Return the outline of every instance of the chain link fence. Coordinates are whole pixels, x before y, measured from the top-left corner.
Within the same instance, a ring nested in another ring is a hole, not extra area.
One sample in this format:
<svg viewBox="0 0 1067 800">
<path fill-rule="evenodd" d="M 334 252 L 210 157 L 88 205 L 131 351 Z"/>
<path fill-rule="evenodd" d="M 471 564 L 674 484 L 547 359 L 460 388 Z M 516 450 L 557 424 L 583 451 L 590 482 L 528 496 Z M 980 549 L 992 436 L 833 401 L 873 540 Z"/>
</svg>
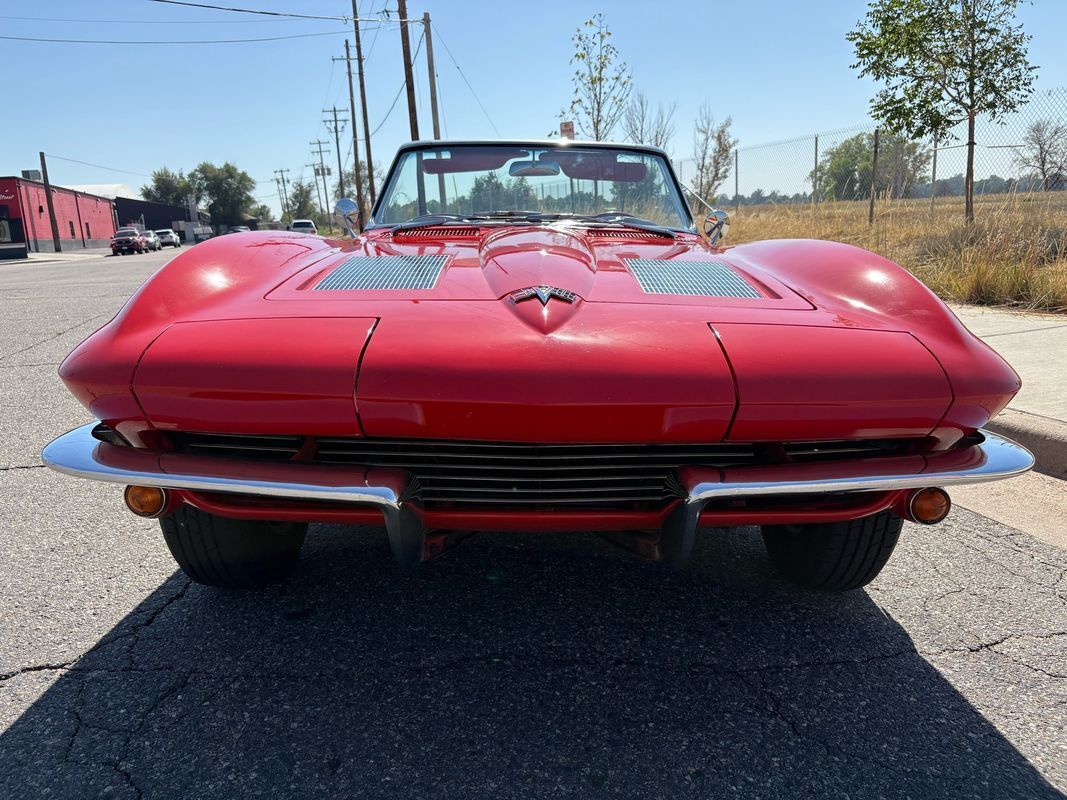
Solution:
<svg viewBox="0 0 1067 800">
<path fill-rule="evenodd" d="M 932 214 L 940 203 L 962 202 L 967 154 L 967 123 L 962 123 L 937 140 L 914 141 L 880 130 L 873 123 L 735 149 L 727 174 L 710 203 L 740 210 L 748 206 L 795 204 L 851 203 L 857 215 L 875 215 L 884 204 L 902 200 L 928 200 Z M 976 202 L 1008 201 L 1019 194 L 1062 192 L 1067 199 L 1067 87 L 1035 93 L 1022 109 L 995 122 L 982 116 L 976 122 L 974 168 Z M 675 161 L 681 180 L 691 186 L 698 182 L 696 161 L 691 158 Z"/>
</svg>

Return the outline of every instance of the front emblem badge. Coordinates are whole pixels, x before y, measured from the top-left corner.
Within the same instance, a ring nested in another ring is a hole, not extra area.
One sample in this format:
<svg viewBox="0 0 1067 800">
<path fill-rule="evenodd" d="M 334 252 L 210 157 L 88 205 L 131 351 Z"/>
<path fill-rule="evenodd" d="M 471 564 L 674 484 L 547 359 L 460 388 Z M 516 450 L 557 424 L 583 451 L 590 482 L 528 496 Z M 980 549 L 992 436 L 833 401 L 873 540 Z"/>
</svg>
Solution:
<svg viewBox="0 0 1067 800">
<path fill-rule="evenodd" d="M 572 292 L 555 287 L 542 285 L 540 286 L 529 287 L 511 293 L 511 298 L 513 302 L 518 303 L 531 298 L 537 297 L 543 305 L 547 305 L 548 301 L 553 297 L 568 303 L 573 303 L 575 299 L 576 295 Z"/>
</svg>

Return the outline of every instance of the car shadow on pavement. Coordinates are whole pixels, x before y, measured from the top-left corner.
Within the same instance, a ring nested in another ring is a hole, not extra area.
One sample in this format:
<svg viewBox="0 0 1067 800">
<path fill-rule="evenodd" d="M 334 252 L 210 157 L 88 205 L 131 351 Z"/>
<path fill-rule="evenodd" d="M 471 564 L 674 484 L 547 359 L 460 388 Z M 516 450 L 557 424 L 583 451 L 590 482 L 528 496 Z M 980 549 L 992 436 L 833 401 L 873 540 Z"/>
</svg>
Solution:
<svg viewBox="0 0 1067 800">
<path fill-rule="evenodd" d="M 753 531 L 712 531 L 702 538 L 692 567 L 679 572 L 634 560 L 592 536 L 482 535 L 407 579 L 396 573 L 380 530 L 314 527 L 297 572 L 288 584 L 258 593 L 232 593 L 192 586 L 177 572 L 43 693 L 0 739 L 0 797 L 295 797 L 364 796 L 485 798 L 538 797 L 1060 797 L 1025 758 L 918 653 L 908 634 L 863 592 L 827 598 L 793 591 L 773 577 Z"/>
</svg>

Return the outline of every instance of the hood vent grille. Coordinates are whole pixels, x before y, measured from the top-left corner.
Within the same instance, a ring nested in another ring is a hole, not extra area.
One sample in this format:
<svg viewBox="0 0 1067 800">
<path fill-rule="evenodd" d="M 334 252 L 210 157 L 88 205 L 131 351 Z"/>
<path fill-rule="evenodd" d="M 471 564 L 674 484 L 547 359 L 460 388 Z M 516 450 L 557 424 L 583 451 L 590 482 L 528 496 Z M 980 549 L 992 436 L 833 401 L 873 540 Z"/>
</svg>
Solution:
<svg viewBox="0 0 1067 800">
<path fill-rule="evenodd" d="M 354 256 L 343 261 L 312 288 L 317 291 L 413 289 L 433 289 L 448 256 L 443 255 L 396 255 L 378 257 Z"/>
<path fill-rule="evenodd" d="M 645 293 L 676 295 L 747 298 L 759 299 L 763 296 L 727 264 L 719 261 L 632 259 L 626 262 Z"/>
</svg>

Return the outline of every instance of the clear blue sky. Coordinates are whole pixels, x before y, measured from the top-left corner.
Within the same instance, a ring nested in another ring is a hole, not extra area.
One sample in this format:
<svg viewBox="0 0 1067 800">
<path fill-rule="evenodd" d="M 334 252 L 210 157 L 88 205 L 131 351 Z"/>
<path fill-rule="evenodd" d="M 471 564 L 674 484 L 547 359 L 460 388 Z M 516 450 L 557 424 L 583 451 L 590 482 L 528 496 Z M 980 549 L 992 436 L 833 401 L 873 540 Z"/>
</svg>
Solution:
<svg viewBox="0 0 1067 800">
<path fill-rule="evenodd" d="M 37 166 L 38 150 L 146 175 L 160 165 L 189 170 L 201 161 L 232 161 L 258 179 L 257 195 L 278 210 L 272 169 L 289 167 L 291 180 L 310 175 L 310 140 L 329 137 L 320 110 L 335 104 L 348 110 L 344 65 L 329 59 L 343 54 L 343 40 L 351 29 L 337 22 L 267 18 L 131 0 L 4 0 L 0 5 L 0 36 L 145 41 L 145 45 L 63 44 L 0 40 L 7 79 L 3 95 L 0 176 Z M 635 84 L 654 101 L 677 102 L 674 158 L 688 157 L 692 122 L 702 102 L 709 101 L 718 117 L 730 115 L 742 146 L 864 123 L 872 86 L 849 69 L 853 52 L 843 36 L 865 12 L 865 0 L 750 0 L 744 3 L 553 0 L 526 6 L 483 0 L 411 0 L 409 15 L 431 12 L 446 136 L 488 138 L 496 135 L 449 56 L 447 45 L 502 137 L 542 137 L 555 128 L 571 93 L 571 34 L 586 17 L 604 10 L 615 42 L 633 72 Z M 1032 37 L 1031 60 L 1040 67 L 1038 88 L 1067 86 L 1067 1 L 1037 0 L 1021 9 L 1019 17 Z M 370 22 L 364 40 L 372 128 L 382 123 L 402 81 L 399 33 L 394 24 L 376 31 Z M 341 16 L 351 12 L 350 0 L 219 0 L 218 5 Z M 147 178 L 55 160 L 49 164 L 55 183 L 128 183 L 137 189 Z M 375 161 L 383 165 L 409 133 L 403 95 L 373 141 Z M 155 44 L 166 41 L 271 37 L 332 31 L 329 35 L 247 44 Z M 420 132 L 428 139 L 431 130 L 423 50 L 416 65 L 420 106 Z M 386 5 L 395 12 L 397 0 L 360 0 L 360 16 L 373 17 Z M 412 26 L 413 46 L 421 26 Z"/>
</svg>

